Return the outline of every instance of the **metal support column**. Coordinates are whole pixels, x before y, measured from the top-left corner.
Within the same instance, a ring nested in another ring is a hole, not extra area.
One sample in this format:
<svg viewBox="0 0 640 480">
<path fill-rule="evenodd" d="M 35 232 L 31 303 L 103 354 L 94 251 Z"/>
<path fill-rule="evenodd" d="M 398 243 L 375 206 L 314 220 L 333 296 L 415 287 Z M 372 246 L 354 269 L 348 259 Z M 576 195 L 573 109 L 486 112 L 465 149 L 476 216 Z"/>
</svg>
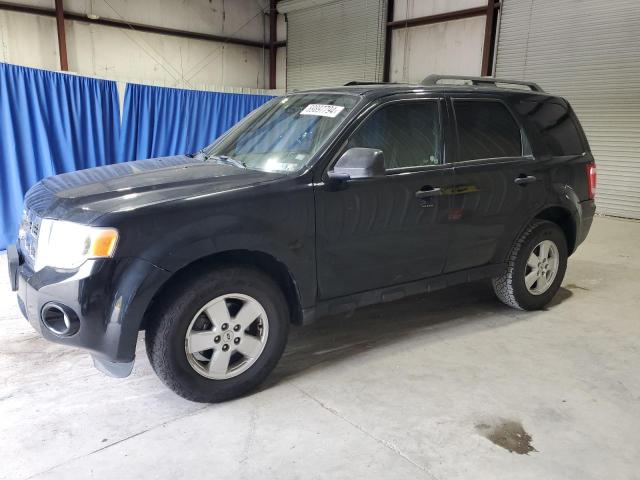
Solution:
<svg viewBox="0 0 640 480">
<path fill-rule="evenodd" d="M 60 66 L 61 71 L 68 71 L 68 63 L 65 32 L 63 0 L 55 0 L 55 12 L 57 28 L 58 42 L 59 46 Z"/>
<path fill-rule="evenodd" d="M 276 6 L 277 0 L 270 0 L 269 19 L 269 89 L 276 89 L 277 52 L 277 8 Z"/>
</svg>

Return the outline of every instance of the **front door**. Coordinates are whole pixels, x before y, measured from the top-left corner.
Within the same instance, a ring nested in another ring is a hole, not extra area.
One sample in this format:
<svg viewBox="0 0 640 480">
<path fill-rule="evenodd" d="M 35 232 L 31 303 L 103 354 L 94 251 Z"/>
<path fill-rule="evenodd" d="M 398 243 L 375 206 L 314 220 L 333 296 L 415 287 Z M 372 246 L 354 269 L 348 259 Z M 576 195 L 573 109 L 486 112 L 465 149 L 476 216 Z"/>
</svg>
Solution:
<svg viewBox="0 0 640 480">
<path fill-rule="evenodd" d="M 438 189 L 445 190 L 453 185 L 453 169 L 444 163 L 441 121 L 442 102 L 438 99 L 394 100 L 380 106 L 368 116 L 349 138 L 343 150 L 354 147 L 378 148 L 384 152 L 386 176 L 379 178 L 349 180 L 344 189 L 333 191 L 323 186 L 316 189 L 317 227 L 317 272 L 320 299 L 327 299 L 417 280 L 442 273 L 445 264 L 449 232 L 447 226 L 450 196 L 440 195 Z"/>
</svg>

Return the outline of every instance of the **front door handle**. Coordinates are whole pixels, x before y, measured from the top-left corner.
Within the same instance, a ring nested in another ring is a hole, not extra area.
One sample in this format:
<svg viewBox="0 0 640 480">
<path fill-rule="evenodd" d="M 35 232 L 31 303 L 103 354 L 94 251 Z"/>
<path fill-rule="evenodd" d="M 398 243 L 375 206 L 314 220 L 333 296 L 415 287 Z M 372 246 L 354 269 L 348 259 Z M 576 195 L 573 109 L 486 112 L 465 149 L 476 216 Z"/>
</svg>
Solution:
<svg viewBox="0 0 640 480">
<path fill-rule="evenodd" d="M 538 180 L 537 179 L 536 177 L 531 175 L 526 176 L 523 174 L 514 179 L 514 183 L 518 185 L 524 185 L 532 183 Z"/>
<path fill-rule="evenodd" d="M 420 190 L 415 192 L 415 197 L 418 199 L 423 199 L 436 196 L 441 196 L 442 192 L 440 188 L 434 188 L 422 187 L 424 188 Z"/>
</svg>

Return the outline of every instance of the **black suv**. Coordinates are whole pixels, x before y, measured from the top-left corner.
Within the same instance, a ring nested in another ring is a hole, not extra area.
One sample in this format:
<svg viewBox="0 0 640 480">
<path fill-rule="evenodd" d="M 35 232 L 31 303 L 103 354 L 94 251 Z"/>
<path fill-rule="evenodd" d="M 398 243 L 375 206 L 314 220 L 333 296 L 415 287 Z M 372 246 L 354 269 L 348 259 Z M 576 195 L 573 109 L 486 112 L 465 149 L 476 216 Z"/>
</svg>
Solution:
<svg viewBox="0 0 640 480">
<path fill-rule="evenodd" d="M 452 79 L 432 75 L 419 85 L 354 85 L 291 94 L 268 102 L 207 148 L 195 154 L 117 164 L 47 178 L 28 191 L 17 245 L 8 247 L 10 275 L 22 312 L 45 339 L 90 350 L 97 368 L 114 376 L 127 376 L 132 369 L 138 332 L 143 329 L 150 363 L 163 382 L 181 396 L 195 401 L 214 402 L 236 397 L 256 387 L 276 365 L 285 347 L 289 324 L 305 324 L 317 318 L 471 281 L 491 278 L 498 299 L 510 306 L 526 310 L 541 309 L 552 299 L 561 284 L 569 256 L 586 237 L 594 216 L 595 166 L 584 132 L 566 100 L 546 94 L 537 85 L 483 78 Z"/>
</svg>

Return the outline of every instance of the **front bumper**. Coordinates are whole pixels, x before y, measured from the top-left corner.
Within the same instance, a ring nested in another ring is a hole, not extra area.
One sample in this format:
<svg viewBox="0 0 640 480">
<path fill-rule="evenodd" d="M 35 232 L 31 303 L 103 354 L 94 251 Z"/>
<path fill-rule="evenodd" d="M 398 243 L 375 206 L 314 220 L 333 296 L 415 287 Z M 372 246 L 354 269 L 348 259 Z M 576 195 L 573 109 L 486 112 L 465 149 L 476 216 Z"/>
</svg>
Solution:
<svg viewBox="0 0 640 480">
<path fill-rule="evenodd" d="M 11 244 L 8 245 L 6 250 L 7 254 L 9 274 L 9 278 L 10 284 L 12 291 L 18 291 L 18 271 L 19 267 L 22 262 L 20 255 L 15 245 Z"/>
<path fill-rule="evenodd" d="M 17 290 L 18 304 L 24 316 L 42 337 L 53 342 L 89 350 L 98 369 L 113 376 L 127 376 L 132 369 L 138 333 L 145 312 L 157 290 L 169 276 L 168 272 L 142 259 L 130 258 L 86 261 L 78 270 L 66 271 L 49 268 L 34 273 L 21 259 L 19 253 L 10 245 L 8 249 L 9 273 L 13 288 Z M 41 314 L 43 306 L 51 302 L 63 306 L 73 311 L 79 320 L 79 327 L 76 333 L 68 336 L 58 335 L 44 325 Z"/>
</svg>

